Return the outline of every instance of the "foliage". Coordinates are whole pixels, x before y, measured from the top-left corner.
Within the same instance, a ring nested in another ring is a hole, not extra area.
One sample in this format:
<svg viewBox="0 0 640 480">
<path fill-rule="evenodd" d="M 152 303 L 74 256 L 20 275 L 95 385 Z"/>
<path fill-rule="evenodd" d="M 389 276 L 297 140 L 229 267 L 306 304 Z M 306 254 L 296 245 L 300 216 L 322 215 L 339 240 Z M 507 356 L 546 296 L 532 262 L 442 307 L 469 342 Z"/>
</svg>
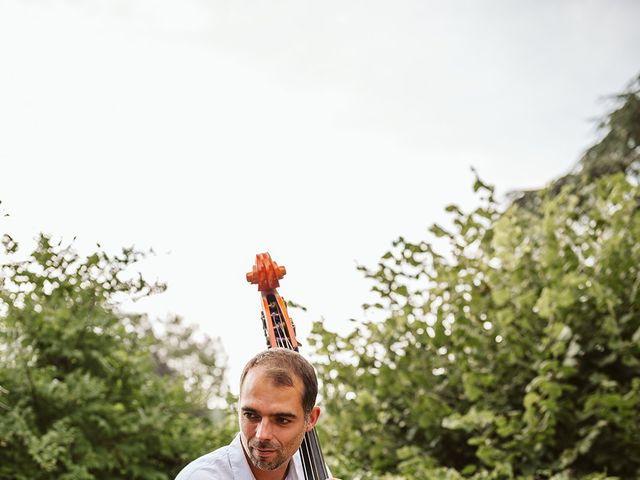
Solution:
<svg viewBox="0 0 640 480">
<path fill-rule="evenodd" d="M 173 478 L 182 466 L 195 457 L 228 440 L 231 432 L 225 416 L 215 424 L 206 405 L 209 399 L 223 394 L 222 383 L 223 366 L 217 344 L 206 338 L 199 338 L 176 317 L 162 325 L 163 334 L 155 334 L 145 316 L 122 313 L 117 307 L 123 298 L 138 298 L 161 290 L 164 286 L 150 283 L 127 272 L 141 254 L 130 248 L 113 257 L 100 251 L 84 259 L 70 248 L 55 244 L 46 236 L 40 236 L 37 248 L 26 260 L 17 260 L 17 244 L 6 234 L 3 239 L 7 258 L 2 262 L 0 282 L 0 478 L 16 480 L 53 479 L 59 480 L 108 479 L 142 479 L 149 480 Z"/>
<path fill-rule="evenodd" d="M 435 225 L 430 230 L 448 248 L 438 250 L 427 241 L 412 242 L 399 237 L 374 269 L 362 268 L 379 299 L 369 307 L 385 321 L 357 321 L 352 332 L 344 337 L 315 324 L 312 342 L 325 361 L 318 365 L 328 414 L 322 437 L 333 439 L 325 447 L 337 476 L 358 479 L 426 479 L 509 479 L 640 478 L 640 190 L 638 179 L 640 98 L 637 89 L 622 96 L 624 101 L 608 118 L 604 139 L 586 153 L 579 168 L 562 182 L 525 195 L 503 210 L 494 199 L 493 189 L 477 179 L 473 189 L 482 196 L 480 206 L 468 214 L 451 204 L 452 228 Z M 616 159 L 618 167 L 598 169 L 598 157 L 611 166 Z"/>
</svg>

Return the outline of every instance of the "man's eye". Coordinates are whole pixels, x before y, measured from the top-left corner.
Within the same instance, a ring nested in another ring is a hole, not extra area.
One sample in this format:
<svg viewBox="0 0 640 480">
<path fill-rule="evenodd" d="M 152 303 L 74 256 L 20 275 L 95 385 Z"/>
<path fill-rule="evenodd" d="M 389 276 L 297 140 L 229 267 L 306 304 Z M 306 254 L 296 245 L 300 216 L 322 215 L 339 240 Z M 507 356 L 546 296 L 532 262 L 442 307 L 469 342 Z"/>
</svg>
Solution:
<svg viewBox="0 0 640 480">
<path fill-rule="evenodd" d="M 292 422 L 291 421 L 289 418 L 282 417 L 277 419 L 278 424 L 282 425 L 286 425 Z"/>
<path fill-rule="evenodd" d="M 259 420 L 259 416 L 257 414 L 250 412 L 244 412 L 243 414 L 245 418 L 251 421 L 255 421 Z"/>
</svg>

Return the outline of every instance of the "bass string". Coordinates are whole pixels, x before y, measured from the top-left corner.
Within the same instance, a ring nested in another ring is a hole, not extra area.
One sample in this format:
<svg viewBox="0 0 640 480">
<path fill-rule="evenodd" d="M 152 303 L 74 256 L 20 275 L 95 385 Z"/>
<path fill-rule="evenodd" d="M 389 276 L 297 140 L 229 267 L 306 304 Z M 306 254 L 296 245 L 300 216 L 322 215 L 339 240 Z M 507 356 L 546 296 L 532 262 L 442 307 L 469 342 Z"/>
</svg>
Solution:
<svg viewBox="0 0 640 480">
<path fill-rule="evenodd" d="M 303 459 L 307 461 L 303 463 L 305 477 L 309 480 L 325 480 L 328 476 L 323 456 L 319 447 L 319 440 L 315 428 L 308 432 L 306 432 L 300 449 Z M 290 337 L 287 332 L 280 312 L 272 312 L 277 316 L 278 322 L 272 321 L 272 324 L 279 334 L 275 336 L 277 346 L 291 350 L 295 350 L 291 342 Z M 321 476 L 320 469 L 325 476 Z M 312 477 L 307 477 L 308 472 Z"/>
<path fill-rule="evenodd" d="M 322 480 L 317 469 L 317 463 L 314 456 L 313 447 L 308 440 L 308 434 L 306 432 L 300 449 L 304 460 L 304 473 L 307 480 Z M 283 324 L 282 319 L 278 313 L 278 322 L 272 322 L 277 331 L 276 340 L 278 347 L 294 350 L 293 346 Z"/>
</svg>

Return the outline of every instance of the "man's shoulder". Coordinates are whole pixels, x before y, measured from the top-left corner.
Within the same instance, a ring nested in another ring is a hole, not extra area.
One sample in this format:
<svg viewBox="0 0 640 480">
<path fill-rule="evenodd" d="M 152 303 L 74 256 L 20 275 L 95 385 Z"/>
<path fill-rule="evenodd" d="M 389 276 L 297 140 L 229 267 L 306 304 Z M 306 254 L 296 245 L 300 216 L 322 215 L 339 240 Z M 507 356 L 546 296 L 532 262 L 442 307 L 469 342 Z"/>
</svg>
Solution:
<svg viewBox="0 0 640 480">
<path fill-rule="evenodd" d="M 178 475 L 175 480 L 190 480 L 233 479 L 233 472 L 229 456 L 230 445 L 227 445 L 194 460 L 187 465 Z"/>
</svg>

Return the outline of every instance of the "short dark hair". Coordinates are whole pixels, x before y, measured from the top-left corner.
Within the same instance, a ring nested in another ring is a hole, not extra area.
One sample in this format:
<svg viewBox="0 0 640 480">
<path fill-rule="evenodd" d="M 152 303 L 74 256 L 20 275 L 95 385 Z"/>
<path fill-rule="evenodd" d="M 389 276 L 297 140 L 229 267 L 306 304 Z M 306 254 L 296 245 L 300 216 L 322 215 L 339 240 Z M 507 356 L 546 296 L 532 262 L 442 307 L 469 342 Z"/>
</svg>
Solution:
<svg viewBox="0 0 640 480">
<path fill-rule="evenodd" d="M 313 366 L 297 352 L 283 348 L 273 348 L 259 353 L 255 356 L 245 365 L 240 378 L 240 391 L 246 376 L 252 368 L 260 366 L 266 369 L 266 374 L 276 386 L 280 386 L 293 387 L 294 383 L 292 374 L 296 375 L 303 383 L 303 388 L 302 404 L 305 417 L 308 417 L 315 405 L 318 389 L 318 384 L 316 375 Z"/>
</svg>

